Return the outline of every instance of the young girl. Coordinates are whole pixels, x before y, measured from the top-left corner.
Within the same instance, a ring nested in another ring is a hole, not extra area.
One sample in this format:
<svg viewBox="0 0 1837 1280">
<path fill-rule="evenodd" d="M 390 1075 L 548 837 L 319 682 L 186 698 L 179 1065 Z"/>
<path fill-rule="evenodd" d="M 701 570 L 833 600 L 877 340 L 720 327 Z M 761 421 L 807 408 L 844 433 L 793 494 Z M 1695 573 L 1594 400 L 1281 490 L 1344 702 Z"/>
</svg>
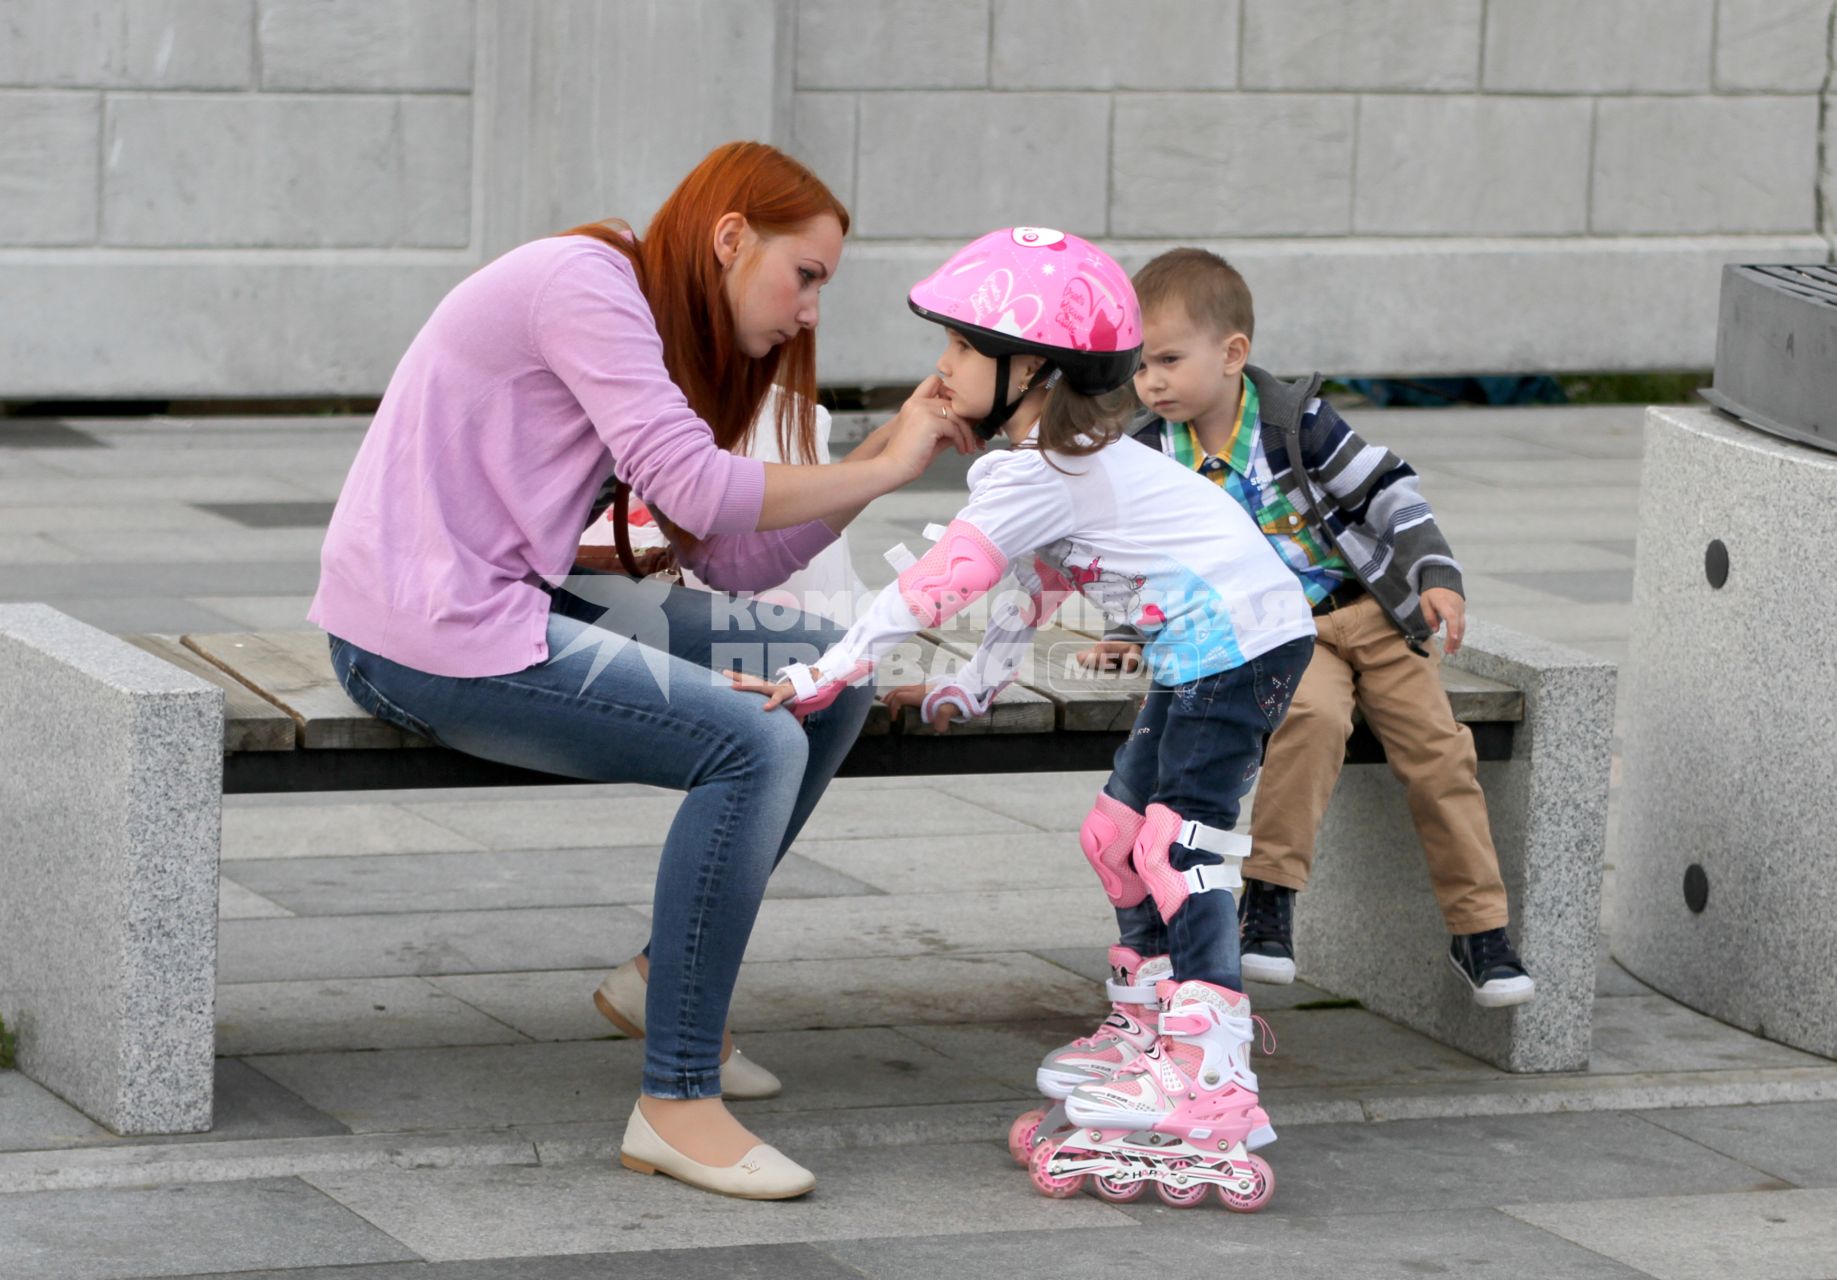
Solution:
<svg viewBox="0 0 1837 1280">
<path fill-rule="evenodd" d="M 946 399 L 988 439 L 1001 429 L 1016 447 L 982 457 L 970 470 L 971 499 L 938 539 L 812 667 L 786 667 L 777 686 L 735 677 L 804 715 L 826 706 L 917 630 L 943 625 L 1012 570 L 1025 596 L 997 603 L 977 654 L 956 673 L 888 695 L 934 721 L 982 715 L 1030 654 L 1032 635 L 1075 590 L 1148 637 L 1143 656 L 1154 686 L 1079 839 L 1118 914 L 1123 938 L 1112 951 L 1114 1013 L 1097 1034 L 1048 1055 L 1039 1077 L 1075 1129 L 1011 1135 L 1046 1194 L 1071 1195 L 1091 1172 L 1102 1196 L 1132 1201 L 1153 1181 L 1168 1203 L 1191 1204 L 1214 1185 L 1231 1208 L 1260 1208 L 1273 1184 L 1267 1165 L 1248 1150 L 1274 1139 L 1247 1059 L 1254 1028 L 1241 984 L 1234 891 L 1249 839 L 1230 833 L 1264 750 L 1310 657 L 1315 629 L 1298 583 L 1245 512 L 1212 483 L 1120 434 L 1124 408 L 1107 395 L 1129 383 L 1142 347 L 1139 307 L 1126 273 L 1092 244 L 1047 228 L 996 230 L 964 248 L 910 292 L 911 309 L 948 331 L 937 369 Z M 1123 780 L 1152 779 L 1148 795 Z M 1158 1008 L 1158 1032 L 1143 1021 Z"/>
</svg>

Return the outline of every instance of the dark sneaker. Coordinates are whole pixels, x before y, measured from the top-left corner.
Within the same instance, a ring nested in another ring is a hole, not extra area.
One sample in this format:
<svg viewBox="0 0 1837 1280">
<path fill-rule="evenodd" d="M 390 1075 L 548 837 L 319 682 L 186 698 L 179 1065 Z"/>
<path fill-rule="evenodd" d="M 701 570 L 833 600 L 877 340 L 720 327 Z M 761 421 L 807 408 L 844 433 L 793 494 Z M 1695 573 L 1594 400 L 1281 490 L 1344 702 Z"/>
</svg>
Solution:
<svg viewBox="0 0 1837 1280">
<path fill-rule="evenodd" d="M 1239 904 L 1240 942 L 1242 973 L 1247 980 L 1276 985 L 1293 984 L 1296 975 L 1292 936 L 1294 889 L 1246 878 Z"/>
<path fill-rule="evenodd" d="M 1504 927 L 1471 934 L 1454 936 L 1450 942 L 1449 961 L 1472 990 L 1475 1003 L 1484 1008 L 1500 1008 L 1526 1003 L 1534 997 L 1534 982 L 1516 953 Z"/>
</svg>

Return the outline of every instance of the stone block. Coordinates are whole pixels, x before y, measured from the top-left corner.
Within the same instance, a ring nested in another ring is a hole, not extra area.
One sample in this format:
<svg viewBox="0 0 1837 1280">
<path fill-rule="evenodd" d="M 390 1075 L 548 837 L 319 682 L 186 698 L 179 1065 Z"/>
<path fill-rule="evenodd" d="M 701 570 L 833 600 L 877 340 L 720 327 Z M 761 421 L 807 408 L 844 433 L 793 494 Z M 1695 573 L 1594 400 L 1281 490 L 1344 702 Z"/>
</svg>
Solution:
<svg viewBox="0 0 1837 1280">
<path fill-rule="evenodd" d="M 1710 86 L 1714 0 L 1524 0 L 1489 5 L 1487 9 L 1482 85 L 1487 91 L 1545 93 L 1686 93 L 1706 91 Z"/>
<path fill-rule="evenodd" d="M 1459 91 L 1477 88 L 1481 45 L 1482 0 L 1269 0 L 1244 0 L 1244 88 L 1323 91 L 1368 90 Z"/>
<path fill-rule="evenodd" d="M 1361 102 L 1353 222 L 1365 234 L 1444 234 L 1537 235 L 1578 233 L 1587 229 L 1591 102 L 1580 99 L 1555 99 L 1388 95 L 1368 97 Z"/>
<path fill-rule="evenodd" d="M 1103 94 L 895 92 L 864 95 L 860 110 L 856 216 L 859 235 L 970 238 L 997 227 L 1033 221 L 1089 237 L 1102 236 L 1106 223 L 1105 173 L 1109 154 L 1110 102 Z M 933 249 L 926 254 L 933 268 L 942 257 Z"/>
<path fill-rule="evenodd" d="M 1827 69 L 1827 54 L 1832 7 L 1828 0 L 1718 0 L 1715 55 L 1715 88 L 1724 91 L 1815 92 L 1821 88 Z"/>
<path fill-rule="evenodd" d="M 468 240 L 471 202 L 471 106 L 464 98 L 263 95 L 259 97 L 116 95 L 108 102 L 103 224 L 107 244 L 145 246 L 464 246 Z"/>
<path fill-rule="evenodd" d="M 1722 97 L 1678 100 L 1656 99 L 1603 100 L 1598 107 L 1590 227 L 1597 233 L 1716 233 L 1809 231 L 1815 226 L 1816 208 L 1818 103 L 1813 97 Z"/>
<path fill-rule="evenodd" d="M 1718 289 L 1727 262 L 1822 260 L 1827 248 L 1817 236 L 1464 239 L 1226 239 L 1215 231 L 1182 241 L 1114 241 L 1109 246 L 1130 271 L 1176 243 L 1197 243 L 1225 255 L 1245 274 L 1262 305 L 1254 354 L 1259 364 L 1279 370 L 1330 369 L 1346 376 L 1513 370 L 1708 368 L 1714 360 Z M 823 381 L 915 384 L 929 369 L 938 352 L 936 330 L 898 304 L 909 286 L 937 266 L 943 250 L 926 244 L 855 242 L 845 251 L 844 268 L 824 294 L 824 321 L 818 338 Z M 54 350 L 45 359 L 69 363 Z"/>
<path fill-rule="evenodd" d="M 969 88 L 989 83 L 988 60 L 989 0 L 798 0 L 796 32 L 796 88 L 805 89 Z"/>
<path fill-rule="evenodd" d="M 1615 685 L 1613 664 L 1476 620 L 1449 665 L 1523 689 L 1526 716 L 1515 732 L 1511 760 L 1480 764 L 1479 773 L 1511 908 L 1513 936 L 1538 986 L 1534 1002 L 1506 1010 L 1480 1010 L 1446 958 L 1447 932 L 1429 886 L 1420 844 L 1401 788 L 1383 765 L 1348 766 L 1320 831 L 1318 863 L 1296 913 L 1296 951 L 1302 976 L 1322 988 L 1359 999 L 1371 1010 L 1509 1071 L 1567 1071 L 1585 1068 L 1589 1055 Z"/>
<path fill-rule="evenodd" d="M 1239 0 L 1138 0 L 1125 15 L 1103 0 L 1001 0 L 993 9 L 990 82 L 1005 89 L 1130 90 L 1217 90 L 1237 87 Z"/>
<path fill-rule="evenodd" d="M 98 223 L 97 186 L 101 108 L 100 95 L 90 92 L 0 92 L 0 245 L 65 245 L 94 243 Z"/>
<path fill-rule="evenodd" d="M 1354 135 L 1355 99 L 1344 95 L 1133 95 L 1116 100 L 1112 178 L 1111 223 L 1114 234 L 1132 236 L 1279 235 L 1328 235 L 1349 232 L 1348 209 Z"/>
<path fill-rule="evenodd" d="M 1811 1053 L 1837 1057 L 1837 936 L 1829 925 L 1837 909 L 1837 796 L 1828 783 L 1837 719 L 1828 691 L 1837 687 L 1837 628 L 1822 592 L 1807 589 L 1800 571 L 1806 550 L 1837 541 L 1837 457 L 1734 424 L 1708 409 L 1656 408 L 1649 410 L 1626 698 L 1624 772 L 1612 944 L 1615 957 L 1637 978 L 1703 1013 Z M 1711 540 L 1724 544 L 1729 562 L 1725 586 L 1712 586 L 1705 565 Z M 1707 880 L 1700 911 L 1693 911 L 1684 886 L 1692 866 Z"/>
<path fill-rule="evenodd" d="M 397 361 L 442 295 L 470 269 L 465 261 L 442 258 L 392 262 L 289 258 L 250 253 L 212 260 L 94 255 L 79 261 L 13 260 L 0 264 L 0 335 L 11 357 L 0 368 L 1 396 L 31 399 L 49 395 L 214 396 L 235 388 L 278 395 L 376 395 L 385 387 Z M 163 495 L 208 500 L 300 498 L 298 489 L 250 487 L 250 481 L 214 476 L 205 483 L 163 480 Z M 229 581 L 196 584 L 198 594 L 241 590 Z M 315 579 L 309 574 L 291 590 L 312 591 Z M 85 479 L 86 501 L 102 500 Z M 284 589 L 267 581 L 258 590 Z M 32 501 L 56 501 L 41 492 Z"/>
<path fill-rule="evenodd" d="M 222 691 L 142 651 L 41 605 L 0 605 L 0 1015 L 18 1033 L 18 1067 L 117 1133 L 197 1132 L 210 1127 L 222 727 Z"/>
<path fill-rule="evenodd" d="M 253 85 L 253 0 L 10 0 L 0 21 L 0 84 L 75 87 L 194 89 L 244 89 Z"/>
<path fill-rule="evenodd" d="M 473 6 L 436 0 L 264 0 L 257 29 L 262 87 L 267 90 L 464 91 L 473 87 Z"/>
<path fill-rule="evenodd" d="M 787 150 L 815 173 L 851 211 L 855 199 L 857 95 L 850 93 L 797 93 L 794 98 L 791 137 Z"/>
</svg>

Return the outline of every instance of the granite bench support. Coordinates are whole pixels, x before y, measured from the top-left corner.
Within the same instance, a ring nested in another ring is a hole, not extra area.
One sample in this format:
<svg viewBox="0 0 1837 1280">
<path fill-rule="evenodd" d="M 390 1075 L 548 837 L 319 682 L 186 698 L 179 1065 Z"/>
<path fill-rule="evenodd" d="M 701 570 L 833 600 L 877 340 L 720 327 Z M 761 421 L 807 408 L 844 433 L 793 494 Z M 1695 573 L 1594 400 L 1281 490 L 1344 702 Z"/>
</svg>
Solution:
<svg viewBox="0 0 1837 1280">
<path fill-rule="evenodd" d="M 0 1014 L 17 1033 L 18 1067 L 118 1134 L 204 1132 L 212 1124 L 216 948 L 224 693 L 217 686 L 43 605 L 0 605 Z"/>
<path fill-rule="evenodd" d="M 20 1068 L 119 1133 L 192 1132 L 210 1126 L 220 797 L 229 792 L 552 783 L 570 781 L 489 764 L 424 744 L 361 714 L 331 681 L 322 637 L 259 634 L 225 637 L 111 637 L 39 605 L 0 606 L 0 1013 L 20 1030 Z M 1446 679 L 1458 715 L 1473 724 L 1525 948 L 1542 986 L 1530 1013 L 1477 1015 L 1433 951 L 1441 932 L 1395 787 L 1379 788 L 1374 769 L 1354 764 L 1330 815 L 1321 867 L 1301 913 L 1304 975 L 1383 1013 L 1517 1071 L 1583 1066 L 1593 985 L 1577 958 L 1593 958 L 1613 668 L 1478 624 Z M 1126 686 L 1112 683 L 1088 695 L 1014 686 L 979 731 L 934 737 L 910 715 L 897 726 L 878 708 L 844 771 L 858 775 L 1105 767 L 1134 703 Z M 1351 761 L 1382 759 L 1369 735 L 1355 735 Z"/>
<path fill-rule="evenodd" d="M 1499 627 L 1473 622 L 1461 651 L 1447 665 L 1522 689 L 1525 712 L 1507 760 L 1482 761 L 1479 771 L 1521 953 L 1538 986 L 1534 1002 L 1508 1010 L 1481 1010 L 1444 956 L 1448 941 L 1401 786 L 1383 768 L 1354 764 L 1345 770 L 1322 830 L 1315 870 L 1296 911 L 1296 943 L 1301 976 L 1316 985 L 1511 1072 L 1585 1070 L 1589 1058 L 1616 670 L 1609 662 Z"/>
</svg>

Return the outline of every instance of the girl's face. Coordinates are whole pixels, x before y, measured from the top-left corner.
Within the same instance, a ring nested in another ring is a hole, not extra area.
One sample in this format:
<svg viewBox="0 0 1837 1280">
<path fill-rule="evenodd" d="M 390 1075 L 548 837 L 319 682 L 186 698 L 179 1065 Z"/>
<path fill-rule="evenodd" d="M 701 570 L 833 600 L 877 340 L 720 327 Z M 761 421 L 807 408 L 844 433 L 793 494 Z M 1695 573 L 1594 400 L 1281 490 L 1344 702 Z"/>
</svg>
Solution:
<svg viewBox="0 0 1837 1280">
<path fill-rule="evenodd" d="M 934 366 L 943 383 L 942 395 L 951 402 L 954 410 L 959 416 L 973 422 L 988 416 L 993 407 L 996 361 L 975 351 L 960 333 L 946 329 L 944 350 Z"/>
<path fill-rule="evenodd" d="M 819 291 L 835 273 L 844 242 L 840 222 L 827 212 L 784 234 L 759 233 L 739 214 L 726 214 L 715 226 L 714 248 L 724 269 L 722 286 L 734 318 L 736 343 L 745 355 L 758 360 L 805 329 L 814 330 L 819 320 Z"/>
</svg>

